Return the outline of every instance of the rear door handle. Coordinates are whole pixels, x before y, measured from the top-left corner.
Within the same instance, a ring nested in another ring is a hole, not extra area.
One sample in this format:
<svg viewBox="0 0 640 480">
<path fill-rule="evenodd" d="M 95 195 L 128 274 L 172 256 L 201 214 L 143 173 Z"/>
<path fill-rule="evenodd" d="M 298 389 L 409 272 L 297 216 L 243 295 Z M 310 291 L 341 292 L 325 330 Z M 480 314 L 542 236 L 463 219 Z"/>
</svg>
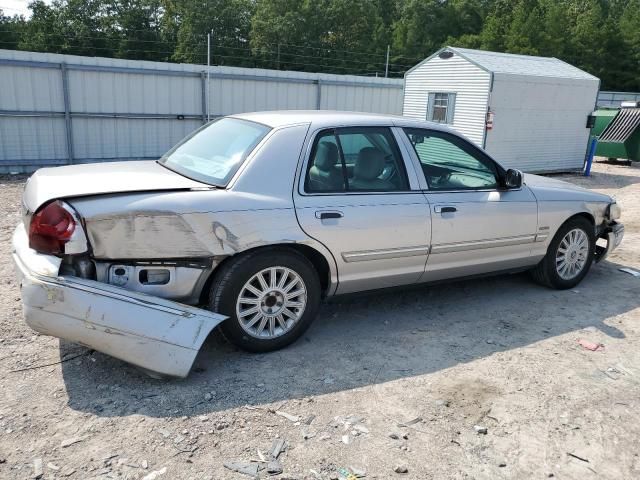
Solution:
<svg viewBox="0 0 640 480">
<path fill-rule="evenodd" d="M 453 213 L 457 211 L 457 208 L 453 206 L 435 206 L 433 210 L 437 213 Z"/>
<path fill-rule="evenodd" d="M 316 211 L 315 214 L 316 218 L 323 220 L 326 219 L 336 219 L 341 218 L 345 215 L 340 211 Z"/>
</svg>

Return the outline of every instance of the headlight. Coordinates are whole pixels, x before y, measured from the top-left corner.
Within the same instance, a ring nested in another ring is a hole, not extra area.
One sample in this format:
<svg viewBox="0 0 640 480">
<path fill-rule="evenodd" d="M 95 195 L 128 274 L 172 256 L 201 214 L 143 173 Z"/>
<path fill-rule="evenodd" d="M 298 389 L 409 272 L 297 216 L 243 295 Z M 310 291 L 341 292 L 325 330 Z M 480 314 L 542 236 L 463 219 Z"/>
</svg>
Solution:
<svg viewBox="0 0 640 480">
<path fill-rule="evenodd" d="M 612 220 L 616 220 L 620 218 L 621 216 L 621 207 L 616 203 L 614 202 L 609 205 L 609 218 Z"/>
</svg>

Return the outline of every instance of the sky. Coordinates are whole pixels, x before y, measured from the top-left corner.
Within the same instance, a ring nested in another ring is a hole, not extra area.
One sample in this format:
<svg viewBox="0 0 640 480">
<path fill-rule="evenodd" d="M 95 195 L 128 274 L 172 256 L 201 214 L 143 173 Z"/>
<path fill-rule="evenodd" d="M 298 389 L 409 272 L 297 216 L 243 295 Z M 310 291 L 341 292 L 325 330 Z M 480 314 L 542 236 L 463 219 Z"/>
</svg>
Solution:
<svg viewBox="0 0 640 480">
<path fill-rule="evenodd" d="M 26 17 L 30 17 L 30 10 L 28 9 L 28 5 L 31 0 L 0 0 L 0 7 L 4 12 L 5 15 L 14 16 L 12 15 L 21 14 Z M 51 0 L 45 0 L 46 3 L 51 3 Z"/>
</svg>

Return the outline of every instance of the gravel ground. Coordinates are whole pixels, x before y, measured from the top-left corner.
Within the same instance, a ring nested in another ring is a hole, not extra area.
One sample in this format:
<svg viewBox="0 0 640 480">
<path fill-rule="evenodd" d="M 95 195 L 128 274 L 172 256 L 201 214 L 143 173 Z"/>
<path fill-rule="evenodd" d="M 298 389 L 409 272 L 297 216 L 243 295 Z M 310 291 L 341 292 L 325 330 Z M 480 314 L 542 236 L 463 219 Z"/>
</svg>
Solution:
<svg viewBox="0 0 640 480">
<path fill-rule="evenodd" d="M 594 269 L 576 290 L 554 291 L 533 284 L 525 273 L 339 300 L 326 305 L 304 339 L 279 352 L 257 355 L 238 351 L 213 334 L 206 344 L 189 379 L 154 381 L 125 363 L 51 337 L 37 335 L 24 324 L 10 257 L 10 237 L 17 221 L 23 179 L 0 179 L 0 375 L 0 478 L 41 478 L 214 479 L 251 478 L 223 467 L 225 462 L 261 460 L 279 438 L 288 446 L 278 459 L 284 471 L 275 479 L 337 478 L 340 467 L 376 479 L 640 478 L 640 326 L 640 279 L 617 270 L 623 266 L 640 268 L 640 168 L 596 163 L 591 179 L 568 174 L 560 178 L 616 196 L 623 207 L 626 236 L 621 248 Z M 576 342 L 580 339 L 605 344 L 602 351 L 587 351 Z"/>
</svg>

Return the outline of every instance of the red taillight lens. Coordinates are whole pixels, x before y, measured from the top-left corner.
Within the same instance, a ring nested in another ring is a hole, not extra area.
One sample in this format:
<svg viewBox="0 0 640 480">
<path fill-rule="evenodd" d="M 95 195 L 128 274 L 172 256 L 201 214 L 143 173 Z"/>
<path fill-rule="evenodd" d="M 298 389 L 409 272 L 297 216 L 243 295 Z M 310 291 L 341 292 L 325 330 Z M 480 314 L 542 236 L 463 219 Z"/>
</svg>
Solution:
<svg viewBox="0 0 640 480">
<path fill-rule="evenodd" d="M 72 215 L 63 207 L 59 201 L 55 201 L 48 204 L 37 212 L 32 218 L 29 230 L 29 247 L 41 253 L 57 255 L 64 254 L 64 246 L 70 239 L 75 229 L 76 224 Z"/>
</svg>

